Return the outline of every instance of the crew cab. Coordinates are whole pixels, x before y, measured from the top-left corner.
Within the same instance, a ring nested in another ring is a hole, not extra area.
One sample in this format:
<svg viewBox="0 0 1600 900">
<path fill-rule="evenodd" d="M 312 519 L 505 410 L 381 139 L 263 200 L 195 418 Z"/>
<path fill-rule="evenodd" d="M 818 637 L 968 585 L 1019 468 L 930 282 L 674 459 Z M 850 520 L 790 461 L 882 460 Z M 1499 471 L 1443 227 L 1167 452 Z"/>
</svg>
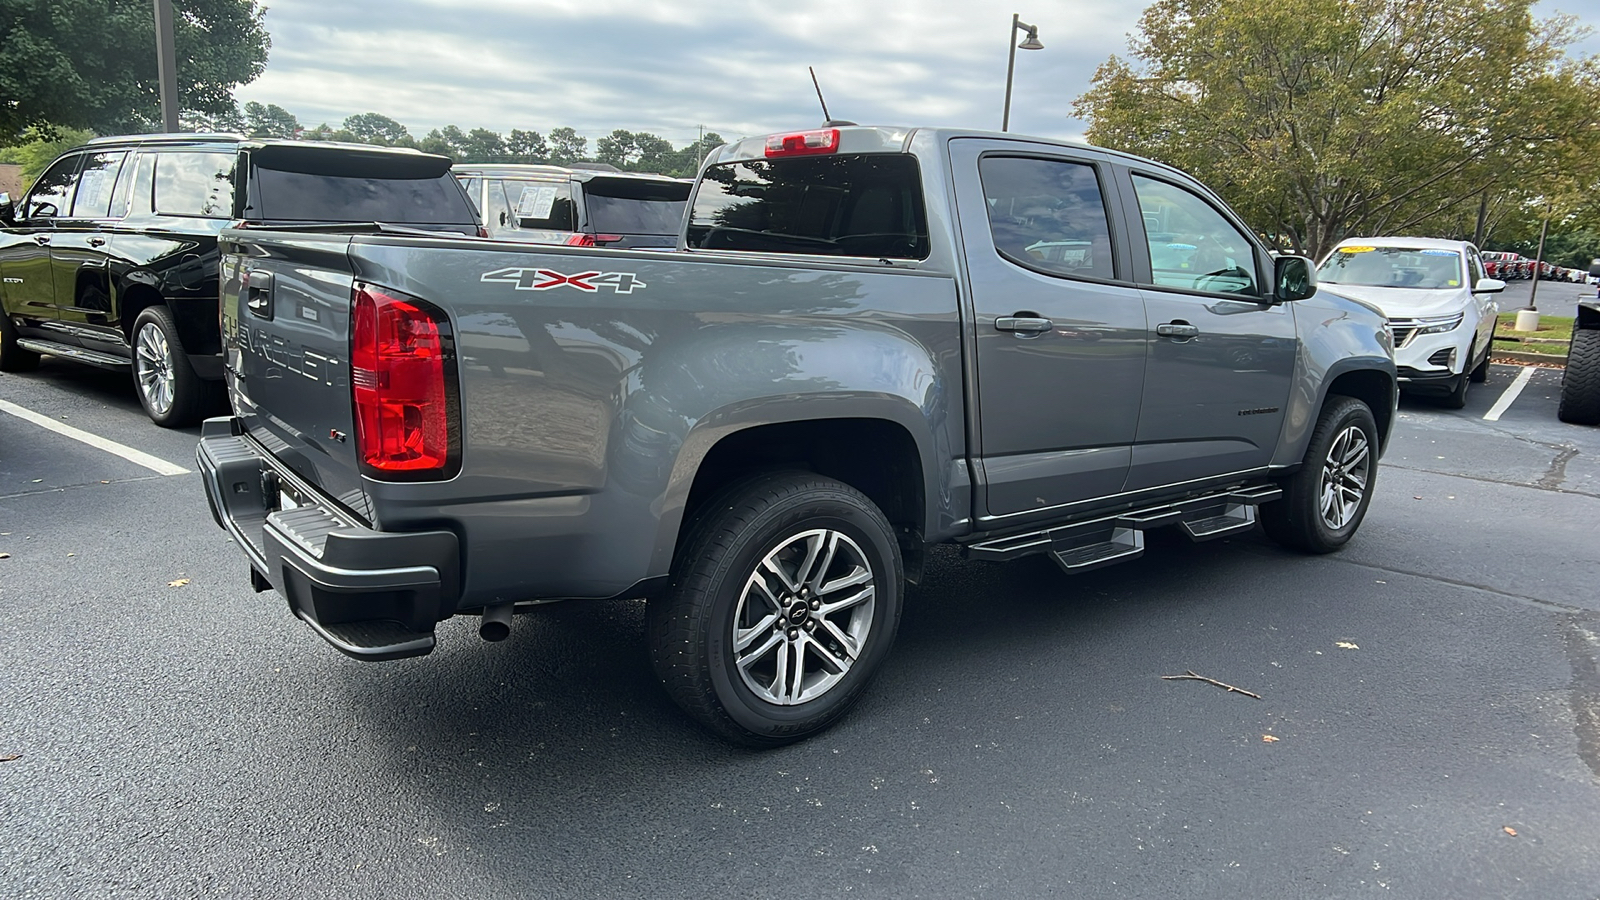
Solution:
<svg viewBox="0 0 1600 900">
<path fill-rule="evenodd" d="M 448 171 L 449 158 L 364 145 L 247 139 L 238 135 L 171 134 L 98 138 L 57 158 L 36 181 L 18 207 L 7 194 L 0 199 L 0 372 L 31 371 L 43 355 L 131 373 L 138 398 L 153 422 L 170 428 L 194 423 L 221 396 L 222 348 L 218 324 L 218 234 L 229 222 L 248 227 L 291 224 L 391 223 L 405 227 L 477 234 L 480 225 Z"/>
<path fill-rule="evenodd" d="M 713 152 L 701 171 L 675 252 L 474 242 L 424 236 L 227 230 L 223 235 L 224 341 L 235 416 L 206 421 L 198 455 L 214 519 L 236 538 L 257 589 L 281 592 L 294 614 L 345 654 L 372 661 L 427 654 L 439 620 L 476 613 L 484 638 L 505 638 L 513 614 L 561 600 L 647 597 L 650 658 L 670 696 L 697 721 L 732 741 L 767 747 L 826 729 L 855 702 L 890 650 L 908 582 L 921 580 L 926 547 L 951 542 L 980 560 L 1047 554 L 1069 574 L 1141 556 L 1148 529 L 1171 526 L 1200 541 L 1264 526 L 1278 542 L 1315 553 L 1336 551 L 1357 532 L 1372 498 L 1378 459 L 1395 419 L 1396 373 L 1385 319 L 1368 305 L 1318 293 L 1308 259 L 1273 255 L 1215 195 L 1179 170 L 1088 145 L 961 130 L 849 126 L 744 139 Z"/>
</svg>

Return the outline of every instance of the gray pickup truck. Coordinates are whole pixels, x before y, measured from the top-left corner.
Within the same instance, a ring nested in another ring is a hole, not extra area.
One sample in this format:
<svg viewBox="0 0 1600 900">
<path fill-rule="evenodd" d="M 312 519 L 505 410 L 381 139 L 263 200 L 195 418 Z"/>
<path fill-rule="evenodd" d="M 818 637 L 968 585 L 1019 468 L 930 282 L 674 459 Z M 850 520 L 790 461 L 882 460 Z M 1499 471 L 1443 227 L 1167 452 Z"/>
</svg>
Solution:
<svg viewBox="0 0 1600 900">
<path fill-rule="evenodd" d="M 293 614 L 349 656 L 380 661 L 429 653 L 438 621 L 478 613 L 485 638 L 505 638 L 514 612 L 569 599 L 645 598 L 652 663 L 673 699 L 714 733 L 756 747 L 795 741 L 828 727 L 854 703 L 891 648 L 907 584 L 920 580 L 927 546 L 955 542 L 972 558 L 1000 561 L 1042 552 L 1073 573 L 1142 555 L 1146 530 L 1171 525 L 1199 541 L 1263 526 L 1272 539 L 1313 553 L 1338 550 L 1361 524 L 1395 415 L 1396 375 L 1385 319 L 1372 308 L 1317 292 L 1308 260 L 1274 255 L 1204 186 L 1161 164 L 1083 145 L 956 130 L 843 127 L 741 140 L 712 154 L 698 179 L 677 251 L 616 251 L 401 234 L 239 229 L 223 233 L 223 334 L 233 417 L 207 420 L 198 454 L 213 515 L 247 555 L 254 586 L 283 594 Z"/>
</svg>

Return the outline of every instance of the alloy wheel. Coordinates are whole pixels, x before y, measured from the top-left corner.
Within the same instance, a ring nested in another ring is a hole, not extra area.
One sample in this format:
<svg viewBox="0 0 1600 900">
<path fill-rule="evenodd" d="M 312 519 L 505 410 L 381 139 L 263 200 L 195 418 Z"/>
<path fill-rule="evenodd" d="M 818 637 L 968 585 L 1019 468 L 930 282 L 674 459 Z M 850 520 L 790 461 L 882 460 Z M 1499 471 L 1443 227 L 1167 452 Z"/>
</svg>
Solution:
<svg viewBox="0 0 1600 900">
<path fill-rule="evenodd" d="M 856 541 L 842 532 L 829 529 L 812 529 L 793 535 L 765 555 L 745 583 L 733 617 L 733 647 L 735 664 L 745 686 L 763 701 L 790 707 L 817 699 L 840 684 L 860 656 L 872 626 L 876 595 L 875 578 L 870 562 Z"/>
<path fill-rule="evenodd" d="M 1355 425 L 1348 425 L 1331 443 L 1323 468 L 1320 484 L 1320 510 L 1323 521 L 1330 529 L 1337 530 L 1344 528 L 1356 517 L 1370 482 L 1371 455 L 1369 442 L 1363 430 Z"/>
<path fill-rule="evenodd" d="M 137 380 L 143 399 L 154 416 L 165 416 L 172 408 L 175 397 L 174 364 L 170 346 L 164 331 L 154 322 L 146 322 L 138 333 L 135 346 L 135 360 Z"/>
</svg>

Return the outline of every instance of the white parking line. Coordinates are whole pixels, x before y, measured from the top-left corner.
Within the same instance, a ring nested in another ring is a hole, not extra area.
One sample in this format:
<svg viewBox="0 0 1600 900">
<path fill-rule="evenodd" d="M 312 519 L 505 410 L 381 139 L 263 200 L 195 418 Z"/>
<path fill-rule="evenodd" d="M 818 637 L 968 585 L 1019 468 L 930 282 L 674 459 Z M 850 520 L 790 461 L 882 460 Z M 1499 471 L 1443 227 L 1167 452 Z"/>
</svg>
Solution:
<svg viewBox="0 0 1600 900">
<path fill-rule="evenodd" d="M 163 476 L 189 474 L 189 470 L 133 448 L 64 424 L 7 401 L 0 400 L 0 410 L 49 430 L 120 457 Z"/>
<path fill-rule="evenodd" d="M 1502 415 L 1514 402 L 1531 379 L 1536 367 L 1524 366 L 1512 384 L 1502 394 L 1493 406 L 1483 417 L 1485 421 L 1498 421 Z"/>
</svg>

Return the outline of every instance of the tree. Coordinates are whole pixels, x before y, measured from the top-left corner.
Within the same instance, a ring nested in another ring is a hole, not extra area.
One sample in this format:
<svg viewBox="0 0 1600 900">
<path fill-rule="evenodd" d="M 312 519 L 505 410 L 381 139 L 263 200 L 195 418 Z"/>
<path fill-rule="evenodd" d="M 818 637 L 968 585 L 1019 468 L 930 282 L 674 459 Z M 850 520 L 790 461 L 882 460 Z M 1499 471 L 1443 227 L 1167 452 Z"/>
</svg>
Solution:
<svg viewBox="0 0 1600 900">
<path fill-rule="evenodd" d="M 460 162 L 503 162 L 508 154 L 503 137 L 497 132 L 481 128 L 475 128 L 466 134 L 461 145 Z"/>
<path fill-rule="evenodd" d="M 411 138 L 405 127 L 395 120 L 375 112 L 351 115 L 343 121 L 343 130 L 349 132 L 356 142 L 393 146 L 402 145 Z"/>
<path fill-rule="evenodd" d="M 1094 143 L 1146 155 L 1190 171 L 1224 195 L 1256 227 L 1294 250 L 1318 257 L 1340 239 L 1355 233 L 1457 232 L 1483 239 L 1489 220 L 1553 188 L 1560 161 L 1594 157 L 1600 122 L 1600 71 L 1593 60 L 1572 60 L 1563 53 L 1578 35 L 1570 18 L 1534 21 L 1528 0 L 1159 0 L 1146 9 L 1130 48 L 1139 68 L 1114 56 L 1102 66 L 1076 107 Z"/>
<path fill-rule="evenodd" d="M 180 128 L 186 132 L 203 133 L 244 133 L 247 128 L 246 119 L 236 104 L 226 110 L 215 114 L 189 110 L 183 110 L 180 114 Z"/>
<path fill-rule="evenodd" d="M 247 133 L 253 137 L 294 138 L 301 129 L 296 117 L 283 108 L 275 104 L 264 105 L 258 102 L 252 101 L 244 104 L 243 111 Z"/>
<path fill-rule="evenodd" d="M 7 147 L 0 147 L 0 163 L 20 164 L 21 168 L 21 177 L 24 187 L 29 186 L 60 154 L 93 138 L 93 132 L 81 130 L 58 128 L 48 134 L 32 128 L 24 136 L 23 142 Z M 13 197 L 19 203 L 21 197 Z"/>
<path fill-rule="evenodd" d="M 512 129 L 505 142 L 505 150 L 519 163 L 535 163 L 545 161 L 549 155 L 549 147 L 543 135 L 536 131 L 526 131 L 518 129 Z"/>
<path fill-rule="evenodd" d="M 549 157 L 551 162 L 560 165 L 587 160 L 587 138 L 579 136 L 573 128 L 563 126 L 553 129 L 548 133 Z"/>
<path fill-rule="evenodd" d="M 26 128 L 70 127 L 109 133 L 148 131 L 160 125 L 160 111 L 153 8 L 151 0 L 0 0 L 0 145 L 19 142 Z M 263 10 L 256 0 L 175 0 L 175 40 L 180 108 L 202 113 L 223 114 L 233 108 L 232 88 L 255 79 L 264 68 L 270 41 L 262 21 Z"/>
</svg>

